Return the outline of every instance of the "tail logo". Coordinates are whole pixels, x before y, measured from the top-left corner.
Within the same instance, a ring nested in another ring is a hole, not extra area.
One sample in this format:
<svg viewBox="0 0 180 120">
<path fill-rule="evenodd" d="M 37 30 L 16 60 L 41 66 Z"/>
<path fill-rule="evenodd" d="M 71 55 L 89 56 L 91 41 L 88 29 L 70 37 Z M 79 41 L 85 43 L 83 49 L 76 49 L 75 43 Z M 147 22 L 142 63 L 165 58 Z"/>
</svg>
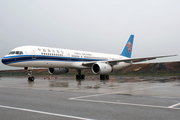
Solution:
<svg viewBox="0 0 180 120">
<path fill-rule="evenodd" d="M 132 45 L 129 41 L 127 44 L 129 54 L 131 51 Z"/>
</svg>

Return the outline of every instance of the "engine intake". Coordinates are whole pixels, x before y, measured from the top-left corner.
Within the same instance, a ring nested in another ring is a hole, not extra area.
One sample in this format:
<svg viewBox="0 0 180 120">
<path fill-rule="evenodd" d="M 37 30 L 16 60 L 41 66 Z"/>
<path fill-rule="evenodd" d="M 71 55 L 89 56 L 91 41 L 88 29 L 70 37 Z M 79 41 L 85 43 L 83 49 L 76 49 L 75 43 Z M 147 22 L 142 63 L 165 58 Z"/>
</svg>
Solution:
<svg viewBox="0 0 180 120">
<path fill-rule="evenodd" d="M 55 74 L 56 75 L 66 73 L 70 72 L 69 71 L 69 69 L 65 68 L 49 68 L 48 72 L 51 74 Z"/>
<path fill-rule="evenodd" d="M 93 64 L 92 68 L 92 72 L 95 74 L 104 74 L 111 73 L 113 69 L 112 69 L 111 65 L 103 63 L 95 63 L 97 64 Z"/>
</svg>

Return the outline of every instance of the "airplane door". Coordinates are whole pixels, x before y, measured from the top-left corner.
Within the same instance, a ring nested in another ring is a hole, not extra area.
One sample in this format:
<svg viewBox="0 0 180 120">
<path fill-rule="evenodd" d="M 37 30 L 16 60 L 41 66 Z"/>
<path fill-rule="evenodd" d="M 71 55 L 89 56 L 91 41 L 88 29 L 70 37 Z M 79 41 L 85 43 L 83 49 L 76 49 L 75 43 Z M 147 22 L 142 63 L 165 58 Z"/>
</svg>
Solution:
<svg viewBox="0 0 180 120">
<path fill-rule="evenodd" d="M 36 51 L 34 48 L 31 48 L 32 59 L 36 59 L 37 58 Z"/>
<path fill-rule="evenodd" d="M 71 59 L 70 51 L 69 53 L 67 50 L 67 60 L 70 61 Z"/>
</svg>

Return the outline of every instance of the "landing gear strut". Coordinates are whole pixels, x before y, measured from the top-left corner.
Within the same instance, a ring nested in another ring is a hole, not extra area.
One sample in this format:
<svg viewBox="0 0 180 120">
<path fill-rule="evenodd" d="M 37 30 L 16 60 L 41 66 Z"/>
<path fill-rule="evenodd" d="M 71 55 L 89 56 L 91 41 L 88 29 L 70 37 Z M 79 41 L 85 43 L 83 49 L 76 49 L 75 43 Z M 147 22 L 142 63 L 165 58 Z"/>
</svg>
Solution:
<svg viewBox="0 0 180 120">
<path fill-rule="evenodd" d="M 108 81 L 109 79 L 109 75 L 100 75 L 100 81 L 104 83 L 105 85 L 105 81 Z"/>
<path fill-rule="evenodd" d="M 81 85 L 81 81 L 85 79 L 85 75 L 81 75 L 81 70 L 77 70 L 78 74 L 76 76 L 76 80 L 78 81 L 78 85 Z"/>
<path fill-rule="evenodd" d="M 32 73 L 32 69 L 28 69 L 28 81 L 32 82 L 36 79 L 34 78 L 36 77 L 32 76 L 33 71 Z"/>
</svg>

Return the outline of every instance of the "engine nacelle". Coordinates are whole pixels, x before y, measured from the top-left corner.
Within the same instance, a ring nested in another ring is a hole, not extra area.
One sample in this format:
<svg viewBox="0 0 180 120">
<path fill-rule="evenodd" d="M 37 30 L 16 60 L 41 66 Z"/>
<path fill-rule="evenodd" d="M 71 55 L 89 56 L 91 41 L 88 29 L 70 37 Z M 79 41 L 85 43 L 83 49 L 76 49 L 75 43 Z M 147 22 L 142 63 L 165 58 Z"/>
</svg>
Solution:
<svg viewBox="0 0 180 120">
<path fill-rule="evenodd" d="M 68 73 L 69 71 L 69 69 L 65 68 L 49 68 L 48 72 L 51 74 L 55 74 L 55 75 L 59 74 Z"/>
<path fill-rule="evenodd" d="M 112 66 L 108 64 L 102 63 L 95 63 L 97 64 L 93 64 L 92 68 L 92 72 L 95 74 L 104 74 L 111 73 L 113 70 Z"/>
</svg>

